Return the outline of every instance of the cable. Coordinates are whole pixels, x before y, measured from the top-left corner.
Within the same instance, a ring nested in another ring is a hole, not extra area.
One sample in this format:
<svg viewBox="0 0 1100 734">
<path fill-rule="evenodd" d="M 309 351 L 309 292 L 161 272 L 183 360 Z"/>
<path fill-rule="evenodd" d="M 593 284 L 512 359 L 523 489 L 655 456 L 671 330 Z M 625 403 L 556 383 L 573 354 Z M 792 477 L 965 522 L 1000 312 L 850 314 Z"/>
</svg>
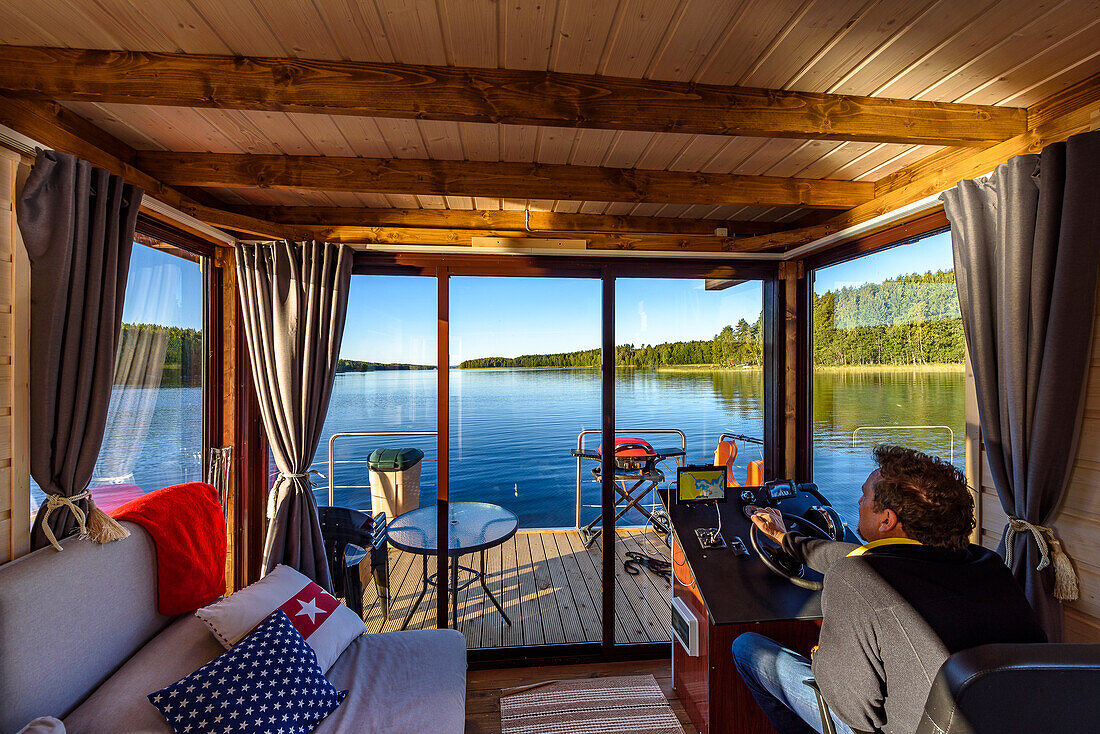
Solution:
<svg viewBox="0 0 1100 734">
<path fill-rule="evenodd" d="M 667 581 L 671 580 L 671 562 L 643 554 L 638 552 L 631 551 L 626 553 L 628 560 L 623 562 L 623 567 L 625 572 L 631 575 L 638 575 L 641 571 L 640 567 L 645 567 L 652 573 Z"/>
</svg>

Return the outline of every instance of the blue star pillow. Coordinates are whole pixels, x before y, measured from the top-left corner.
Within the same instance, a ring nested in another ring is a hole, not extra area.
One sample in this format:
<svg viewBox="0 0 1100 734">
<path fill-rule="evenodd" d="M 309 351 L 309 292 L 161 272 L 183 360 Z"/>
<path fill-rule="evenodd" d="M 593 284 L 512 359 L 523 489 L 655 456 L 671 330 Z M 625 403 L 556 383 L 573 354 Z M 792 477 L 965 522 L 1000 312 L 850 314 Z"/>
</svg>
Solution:
<svg viewBox="0 0 1100 734">
<path fill-rule="evenodd" d="M 148 695 L 149 700 L 163 715 L 176 734 L 239 732 L 274 734 L 304 734 L 313 730 L 347 695 L 347 691 L 337 691 L 320 670 L 315 653 L 290 621 L 285 612 L 280 609 L 268 616 L 245 639 L 211 662 L 172 685 Z"/>
</svg>

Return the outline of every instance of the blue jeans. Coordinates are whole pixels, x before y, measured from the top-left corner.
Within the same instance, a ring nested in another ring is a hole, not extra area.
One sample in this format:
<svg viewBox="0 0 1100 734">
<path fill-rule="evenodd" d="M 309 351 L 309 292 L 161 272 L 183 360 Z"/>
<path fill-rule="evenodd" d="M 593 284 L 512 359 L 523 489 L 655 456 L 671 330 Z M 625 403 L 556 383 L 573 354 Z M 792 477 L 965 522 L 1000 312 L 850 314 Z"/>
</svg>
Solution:
<svg viewBox="0 0 1100 734">
<path fill-rule="evenodd" d="M 810 662 L 807 658 L 781 646 L 771 639 L 755 633 L 744 633 L 734 640 L 732 650 L 735 664 L 757 703 L 780 734 L 821 734 L 822 728 L 815 692 L 802 681 L 813 678 Z M 833 715 L 837 734 L 852 734 L 852 729 Z"/>
</svg>

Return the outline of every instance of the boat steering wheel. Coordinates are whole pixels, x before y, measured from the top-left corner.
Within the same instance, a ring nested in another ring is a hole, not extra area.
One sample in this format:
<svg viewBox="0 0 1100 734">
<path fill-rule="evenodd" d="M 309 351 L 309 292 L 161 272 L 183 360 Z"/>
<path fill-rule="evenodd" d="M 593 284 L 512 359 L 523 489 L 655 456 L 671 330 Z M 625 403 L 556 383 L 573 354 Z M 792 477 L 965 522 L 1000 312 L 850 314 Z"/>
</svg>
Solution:
<svg viewBox="0 0 1100 734">
<path fill-rule="evenodd" d="M 810 590 L 818 591 L 823 588 L 823 581 L 806 577 L 806 567 L 787 553 L 777 544 L 762 533 L 750 518 L 750 532 L 749 536 L 752 547 L 767 568 L 796 586 Z M 808 510 L 806 514 L 818 515 L 817 521 L 801 516 L 792 516 L 790 528 L 804 530 L 811 536 L 827 540 L 843 541 L 845 532 L 843 522 L 838 513 L 829 505 L 815 505 Z"/>
</svg>

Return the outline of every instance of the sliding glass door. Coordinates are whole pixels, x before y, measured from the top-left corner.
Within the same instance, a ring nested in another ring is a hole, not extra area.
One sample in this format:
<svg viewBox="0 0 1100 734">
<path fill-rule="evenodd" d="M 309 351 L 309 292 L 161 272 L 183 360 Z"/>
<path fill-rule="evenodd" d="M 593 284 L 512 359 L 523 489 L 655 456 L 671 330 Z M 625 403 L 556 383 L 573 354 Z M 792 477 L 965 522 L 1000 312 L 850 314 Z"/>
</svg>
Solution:
<svg viewBox="0 0 1100 734">
<path fill-rule="evenodd" d="M 453 558 L 460 564 L 455 612 L 470 649 L 598 642 L 601 638 L 601 589 L 599 548 L 585 548 L 576 527 L 599 517 L 600 489 L 590 474 L 596 461 L 573 456 L 580 437 L 600 426 L 600 280 L 544 277 L 451 277 L 450 282 L 450 424 L 449 493 Z M 593 449 L 599 434 L 586 436 Z"/>
<path fill-rule="evenodd" d="M 323 533 L 329 507 L 351 509 L 359 521 L 382 513 L 391 526 L 400 515 L 427 508 L 420 516 L 433 514 L 436 503 L 438 455 L 436 449 L 437 389 L 436 279 L 428 277 L 352 275 L 344 334 L 329 409 L 312 467 L 315 497 L 321 510 Z M 349 558 L 360 582 L 343 592 L 350 606 L 356 602 L 346 595 L 359 594 L 363 618 L 371 632 L 436 627 L 435 588 L 426 580 L 434 571 L 436 547 L 434 538 L 406 537 L 417 532 L 393 525 L 391 542 L 383 553 L 368 554 L 366 546 Z"/>
<path fill-rule="evenodd" d="M 325 438 L 357 430 L 439 430 L 443 439 L 433 454 L 434 438 L 363 439 L 372 447 L 421 447 L 425 454 L 420 506 L 435 504 L 435 527 L 416 526 L 434 545 L 435 558 L 411 553 L 402 515 L 390 520 L 391 617 L 371 629 L 398 629 L 411 608 L 410 628 L 448 626 L 461 630 L 476 657 L 559 656 L 575 651 L 612 656 L 615 646 L 668 643 L 670 639 L 670 537 L 661 493 L 675 485 L 678 465 L 721 462 L 740 483 L 761 479 L 764 447 L 762 282 L 775 274 L 775 265 L 630 261 L 606 258 L 410 258 L 355 275 L 344 359 L 411 366 L 406 372 L 339 377 Z M 364 450 L 338 436 L 334 456 L 333 501 L 366 509 Z M 604 430 L 652 449 L 643 464 L 617 463 L 619 447 L 604 439 Z M 415 333 L 419 355 L 378 351 L 399 337 Z M 382 300 L 355 304 L 356 282 Z M 356 334 L 368 334 L 370 347 L 350 354 Z M 612 482 L 604 481 L 604 455 L 612 452 Z M 447 372 L 420 373 L 411 367 L 437 365 Z M 337 416 L 351 411 L 357 418 L 338 425 Z M 326 470 L 323 442 L 316 469 Z M 655 271 L 676 277 L 644 278 Z M 317 495 L 327 503 L 327 485 Z"/>
<path fill-rule="evenodd" d="M 678 466 L 728 464 L 727 477 L 741 484 L 760 476 L 763 457 L 763 320 L 761 283 L 681 278 L 616 278 L 615 342 L 615 411 L 617 452 L 615 569 L 616 643 L 669 642 L 671 588 L 669 571 L 672 541 L 667 515 L 658 493 L 675 488 Z"/>
</svg>

